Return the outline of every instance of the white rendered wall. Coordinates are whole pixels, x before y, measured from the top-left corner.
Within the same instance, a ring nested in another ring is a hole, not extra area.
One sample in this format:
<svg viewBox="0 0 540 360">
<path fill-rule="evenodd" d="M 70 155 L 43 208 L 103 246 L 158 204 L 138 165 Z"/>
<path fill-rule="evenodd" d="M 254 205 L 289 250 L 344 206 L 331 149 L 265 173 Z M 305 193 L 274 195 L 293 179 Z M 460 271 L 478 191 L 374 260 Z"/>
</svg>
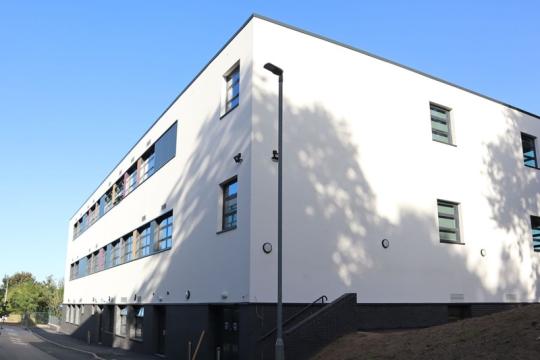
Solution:
<svg viewBox="0 0 540 360">
<path fill-rule="evenodd" d="M 175 102 L 141 140 L 70 221 L 65 278 L 69 280 L 69 268 L 71 263 L 155 218 L 170 209 L 174 209 L 173 241 L 171 250 L 147 257 L 78 279 L 66 282 L 64 303 L 106 303 L 111 296 L 116 303 L 133 302 L 134 295 L 140 296 L 143 303 L 167 303 L 236 302 L 247 301 L 248 295 L 250 208 L 250 183 L 251 83 L 252 28 L 248 24 Z M 147 148 L 147 141 L 154 142 L 178 119 L 176 157 L 130 194 L 79 237 L 72 242 L 72 228 L 83 212 L 105 192 L 131 164 L 131 159 L 140 157 Z M 239 189 L 238 202 L 238 229 L 217 235 L 221 210 L 218 205 L 221 195 L 220 183 L 234 175 L 238 176 Z M 223 75 L 240 60 L 240 105 L 221 120 Z M 245 160 L 237 165 L 232 157 L 240 151 Z M 191 290 L 191 299 L 185 300 L 185 290 Z M 160 210 L 163 204 L 167 205 L 166 210 Z"/>
<path fill-rule="evenodd" d="M 360 303 L 448 303 L 452 294 L 463 294 L 463 302 L 539 301 L 540 297 L 538 282 L 540 253 L 533 253 L 529 215 L 539 215 L 540 172 L 523 166 L 520 131 L 540 137 L 540 120 L 460 89 L 335 44 L 259 19 L 254 19 L 252 171 L 252 201 L 250 301 L 269 302 L 276 300 L 276 278 L 277 164 L 270 161 L 271 151 L 277 148 L 277 78 L 262 67 L 267 61 L 284 68 L 284 302 L 309 302 L 324 294 L 333 299 L 346 292 L 356 292 Z M 436 199 L 460 202 L 461 235 L 465 245 L 439 243 Z M 429 102 L 449 106 L 456 147 L 432 141 Z M 260 248 L 267 241 L 274 245 L 274 251 L 268 256 Z M 390 247 L 386 250 L 380 245 L 383 238 L 389 239 Z M 482 248 L 486 250 L 486 257 L 479 255 Z"/>
</svg>

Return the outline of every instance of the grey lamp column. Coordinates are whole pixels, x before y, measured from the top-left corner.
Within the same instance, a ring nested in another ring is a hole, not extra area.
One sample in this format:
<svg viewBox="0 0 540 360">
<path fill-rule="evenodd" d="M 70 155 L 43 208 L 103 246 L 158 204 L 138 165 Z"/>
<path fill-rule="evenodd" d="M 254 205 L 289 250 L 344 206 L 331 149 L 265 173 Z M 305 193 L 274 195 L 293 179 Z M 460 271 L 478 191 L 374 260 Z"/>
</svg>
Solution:
<svg viewBox="0 0 540 360">
<path fill-rule="evenodd" d="M 278 278 L 277 301 L 277 336 L 275 346 L 275 360 L 284 360 L 283 322 L 282 301 L 282 172 L 283 164 L 282 160 L 283 152 L 282 154 L 283 110 L 283 70 L 271 63 L 266 63 L 264 66 L 265 69 L 271 72 L 279 78 L 278 119 L 278 250 Z"/>
</svg>

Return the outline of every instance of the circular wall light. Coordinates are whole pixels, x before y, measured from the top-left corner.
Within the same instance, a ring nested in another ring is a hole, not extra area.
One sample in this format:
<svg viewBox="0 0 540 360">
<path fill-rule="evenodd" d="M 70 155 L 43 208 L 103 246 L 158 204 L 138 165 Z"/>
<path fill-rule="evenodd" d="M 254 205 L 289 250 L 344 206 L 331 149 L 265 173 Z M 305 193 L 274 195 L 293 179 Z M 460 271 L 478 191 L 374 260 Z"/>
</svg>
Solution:
<svg viewBox="0 0 540 360">
<path fill-rule="evenodd" d="M 264 253 L 268 254 L 272 252 L 272 244 L 268 242 L 267 242 L 263 244 L 262 248 Z"/>
<path fill-rule="evenodd" d="M 185 299 L 188 300 L 189 300 L 191 295 L 190 290 L 186 290 L 185 295 Z"/>
<path fill-rule="evenodd" d="M 486 251 L 485 249 L 481 249 L 480 252 L 481 256 L 484 257 L 485 257 L 487 252 Z"/>
<path fill-rule="evenodd" d="M 387 240 L 386 238 L 382 240 L 381 243 L 382 247 L 386 249 L 388 248 L 390 244 L 388 238 Z"/>
</svg>

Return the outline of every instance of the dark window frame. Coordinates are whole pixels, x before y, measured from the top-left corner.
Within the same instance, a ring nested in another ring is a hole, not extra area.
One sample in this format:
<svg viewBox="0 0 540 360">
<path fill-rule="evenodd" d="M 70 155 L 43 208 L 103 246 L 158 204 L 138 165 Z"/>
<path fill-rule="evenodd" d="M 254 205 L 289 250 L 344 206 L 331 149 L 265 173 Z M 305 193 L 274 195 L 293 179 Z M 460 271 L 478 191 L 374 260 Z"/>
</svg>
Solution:
<svg viewBox="0 0 540 360">
<path fill-rule="evenodd" d="M 224 79 L 225 87 L 224 106 L 222 118 L 234 109 L 239 106 L 240 102 L 240 63 L 238 62 L 230 68 L 223 77 Z M 232 96 L 229 97 L 229 90 L 232 89 L 231 94 Z"/>
<path fill-rule="evenodd" d="M 531 221 L 531 231 L 533 250 L 535 252 L 540 252 L 540 217 L 530 215 Z M 535 230 L 538 231 L 535 235 Z M 535 222 L 537 222 L 536 226 Z"/>
<path fill-rule="evenodd" d="M 156 251 L 161 251 L 169 249 L 172 247 L 173 229 L 173 216 L 172 212 L 169 212 L 157 220 L 156 219 L 157 225 L 156 230 L 157 234 L 156 239 L 157 239 L 156 244 L 156 248 L 157 247 Z"/>
<path fill-rule="evenodd" d="M 221 189 L 222 193 L 222 215 L 221 219 L 222 221 L 221 228 L 221 232 L 223 232 L 236 229 L 238 220 L 238 176 L 233 176 L 220 184 Z M 236 205 L 234 210 L 227 210 L 227 202 L 232 200 L 236 200 Z M 232 184 L 236 184 L 237 188 L 236 192 L 232 195 L 228 195 L 228 190 Z M 230 216 L 236 216 L 233 224 L 229 226 L 225 226 L 227 225 L 226 218 Z"/>
<path fill-rule="evenodd" d="M 442 243 L 459 244 L 465 244 L 462 240 L 461 232 L 460 215 L 460 204 L 456 202 L 441 199 L 437 199 L 437 221 L 439 237 L 439 241 Z M 439 206 L 451 206 L 454 210 L 454 215 L 452 216 L 439 212 Z M 455 221 L 455 228 L 444 227 L 440 225 L 440 218 L 447 219 Z M 454 241 L 446 239 L 441 239 L 441 232 L 446 233 L 452 233 L 456 235 L 456 240 Z"/>
<path fill-rule="evenodd" d="M 452 109 L 442 105 L 435 103 L 431 102 L 429 103 L 430 115 L 430 122 L 431 126 L 432 140 L 441 143 L 450 145 L 454 145 L 454 140 L 452 132 L 452 122 L 451 115 Z M 446 121 L 445 125 L 446 125 L 448 129 L 447 133 L 442 130 L 436 129 L 433 126 L 433 122 L 442 123 L 441 120 L 436 118 L 435 121 L 432 113 L 432 109 L 436 109 L 445 112 L 446 116 Z M 444 136 L 448 139 L 448 142 L 434 138 L 435 135 Z"/>
<path fill-rule="evenodd" d="M 521 132 L 522 151 L 523 155 L 523 161 L 525 166 L 528 167 L 538 169 L 537 149 L 536 144 L 536 137 L 532 135 L 525 133 Z M 525 141 L 531 141 L 534 153 L 533 157 L 526 155 L 525 148 Z M 530 165 L 526 163 L 529 161 L 533 161 L 535 165 Z"/>
</svg>

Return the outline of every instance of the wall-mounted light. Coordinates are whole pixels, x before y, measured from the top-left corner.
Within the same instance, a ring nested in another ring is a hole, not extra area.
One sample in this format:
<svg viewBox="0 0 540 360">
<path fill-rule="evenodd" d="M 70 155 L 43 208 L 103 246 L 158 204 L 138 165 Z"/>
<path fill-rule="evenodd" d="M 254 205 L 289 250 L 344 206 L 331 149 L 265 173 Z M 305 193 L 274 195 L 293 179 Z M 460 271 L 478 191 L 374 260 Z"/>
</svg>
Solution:
<svg viewBox="0 0 540 360">
<path fill-rule="evenodd" d="M 223 291 L 221 295 L 221 298 L 224 300 L 228 298 L 228 293 L 225 291 Z"/>
<path fill-rule="evenodd" d="M 133 299 L 135 302 L 137 300 L 137 296 L 138 295 L 134 294 Z"/>
<path fill-rule="evenodd" d="M 388 248 L 390 244 L 388 238 L 387 240 L 386 238 L 382 240 L 381 243 L 382 247 L 386 249 Z"/>
<path fill-rule="evenodd" d="M 274 162 L 278 162 L 279 160 L 279 154 L 277 150 L 273 150 L 272 152 L 272 156 L 271 160 Z"/>
<path fill-rule="evenodd" d="M 487 253 L 485 249 L 481 249 L 480 252 L 481 256 L 484 257 L 485 257 Z"/>
<path fill-rule="evenodd" d="M 239 164 L 240 163 L 243 161 L 241 153 L 237 153 L 239 154 L 236 154 L 233 158 L 235 162 Z"/>
<path fill-rule="evenodd" d="M 166 295 L 170 295 L 170 292 L 168 291 L 166 291 Z"/>
<path fill-rule="evenodd" d="M 265 242 L 262 247 L 264 253 L 268 254 L 272 252 L 272 244 L 268 242 Z"/>
<path fill-rule="evenodd" d="M 186 290 L 185 295 L 185 299 L 188 300 L 190 299 L 191 295 L 190 290 Z"/>
</svg>

